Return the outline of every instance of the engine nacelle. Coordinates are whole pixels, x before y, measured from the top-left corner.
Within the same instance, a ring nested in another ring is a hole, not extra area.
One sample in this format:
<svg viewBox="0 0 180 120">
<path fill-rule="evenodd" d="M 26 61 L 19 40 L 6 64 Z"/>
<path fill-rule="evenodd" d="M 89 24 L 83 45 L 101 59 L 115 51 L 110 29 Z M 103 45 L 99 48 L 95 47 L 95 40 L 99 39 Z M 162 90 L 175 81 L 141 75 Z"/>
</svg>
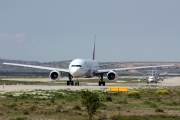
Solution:
<svg viewBox="0 0 180 120">
<path fill-rule="evenodd" d="M 114 81 L 118 78 L 118 74 L 114 71 L 109 71 L 107 74 L 107 79 L 110 81 Z"/>
<path fill-rule="evenodd" d="M 53 80 L 58 80 L 60 77 L 61 76 L 59 72 L 57 71 L 52 71 L 49 75 L 49 77 Z"/>
</svg>

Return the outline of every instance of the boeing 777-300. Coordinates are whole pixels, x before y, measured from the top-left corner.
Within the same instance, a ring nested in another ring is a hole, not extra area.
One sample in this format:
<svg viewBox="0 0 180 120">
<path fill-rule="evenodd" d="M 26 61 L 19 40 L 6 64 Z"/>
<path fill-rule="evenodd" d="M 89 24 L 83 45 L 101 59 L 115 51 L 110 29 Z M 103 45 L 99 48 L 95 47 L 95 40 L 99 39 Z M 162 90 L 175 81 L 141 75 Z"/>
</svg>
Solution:
<svg viewBox="0 0 180 120">
<path fill-rule="evenodd" d="M 101 85 L 105 86 L 105 81 L 103 81 L 103 75 L 106 74 L 108 75 L 106 76 L 109 81 L 115 81 L 118 77 L 118 76 L 117 72 L 120 71 L 127 70 L 138 69 L 149 68 L 173 66 L 174 65 L 166 65 L 148 66 L 134 67 L 124 68 L 106 69 L 100 69 L 101 65 L 95 60 L 95 41 L 94 39 L 93 57 L 92 59 L 75 59 L 70 62 L 69 67 L 68 69 L 55 68 L 49 67 L 39 66 L 33 65 L 29 65 L 13 63 L 4 63 L 2 64 L 17 66 L 27 67 L 34 68 L 50 70 L 51 71 L 49 75 L 49 77 L 53 80 L 58 80 L 61 76 L 61 72 L 64 72 L 69 73 L 69 80 L 67 81 L 67 85 L 74 85 L 74 80 L 73 82 L 72 78 L 77 78 L 76 82 L 75 80 L 75 85 L 79 85 L 79 83 L 78 78 L 83 77 L 92 77 L 97 76 L 100 78 L 99 85 L 100 87 Z"/>
</svg>

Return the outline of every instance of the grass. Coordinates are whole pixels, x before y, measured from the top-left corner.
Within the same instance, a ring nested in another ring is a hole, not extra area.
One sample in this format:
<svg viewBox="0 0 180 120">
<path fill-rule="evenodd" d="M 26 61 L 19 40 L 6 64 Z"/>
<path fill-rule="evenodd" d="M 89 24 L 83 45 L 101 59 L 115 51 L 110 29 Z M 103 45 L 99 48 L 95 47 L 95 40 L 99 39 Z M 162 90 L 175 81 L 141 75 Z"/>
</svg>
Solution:
<svg viewBox="0 0 180 120">
<path fill-rule="evenodd" d="M 77 120 L 84 120 L 88 118 L 88 116 L 86 112 L 86 108 L 82 106 L 81 101 L 80 91 L 62 90 L 33 90 L 35 91 L 13 92 L 0 92 L 0 108 L 1 110 L 0 115 L 0 119 L 4 119 L 6 118 L 14 120 L 24 120 L 29 119 L 27 120 L 40 119 L 53 119 L 72 120 L 70 119 Z M 163 88 L 163 90 L 167 90 L 170 94 L 159 94 L 155 93 L 160 89 L 138 89 L 130 90 L 129 93 L 112 93 L 105 91 L 94 91 L 99 94 L 101 102 L 100 107 L 97 113 L 93 119 L 95 120 L 100 119 L 121 120 L 131 120 L 129 119 L 138 120 L 173 120 L 180 119 L 180 114 L 179 116 L 180 108 L 180 100 L 179 102 L 180 94 L 180 87 L 171 87 L 167 88 Z"/>
</svg>

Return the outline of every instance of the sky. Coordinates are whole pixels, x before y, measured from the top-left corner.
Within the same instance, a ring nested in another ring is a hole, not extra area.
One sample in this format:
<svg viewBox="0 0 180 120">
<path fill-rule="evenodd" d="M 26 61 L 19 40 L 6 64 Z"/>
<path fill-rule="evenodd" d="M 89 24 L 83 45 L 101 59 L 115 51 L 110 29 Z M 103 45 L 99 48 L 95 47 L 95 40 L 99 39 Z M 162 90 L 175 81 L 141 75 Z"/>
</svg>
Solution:
<svg viewBox="0 0 180 120">
<path fill-rule="evenodd" d="M 69 60 L 78 58 L 91 59 L 92 57 L 93 44 L 95 33 L 96 35 L 96 60 L 102 62 L 148 61 L 180 61 L 180 4 L 180 0 L 28 0 L 0 0 L 0 58 L 5 59 L 34 61 L 47 62 Z"/>
</svg>

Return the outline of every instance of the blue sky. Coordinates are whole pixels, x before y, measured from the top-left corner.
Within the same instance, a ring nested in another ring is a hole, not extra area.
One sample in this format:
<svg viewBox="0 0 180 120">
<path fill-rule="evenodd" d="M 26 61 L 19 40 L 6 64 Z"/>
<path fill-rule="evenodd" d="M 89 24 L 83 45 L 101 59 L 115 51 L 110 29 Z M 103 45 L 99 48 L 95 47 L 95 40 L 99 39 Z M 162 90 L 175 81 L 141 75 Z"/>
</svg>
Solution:
<svg viewBox="0 0 180 120">
<path fill-rule="evenodd" d="M 180 61 L 180 57 L 179 53 L 180 49 L 180 0 L 28 0 L 0 0 L 0 58 L 8 59 L 36 61 L 45 62 L 66 60 L 78 58 L 92 58 L 92 54 L 94 35 L 97 34 L 96 43 L 96 60 L 105 62 L 138 61 Z"/>
</svg>

